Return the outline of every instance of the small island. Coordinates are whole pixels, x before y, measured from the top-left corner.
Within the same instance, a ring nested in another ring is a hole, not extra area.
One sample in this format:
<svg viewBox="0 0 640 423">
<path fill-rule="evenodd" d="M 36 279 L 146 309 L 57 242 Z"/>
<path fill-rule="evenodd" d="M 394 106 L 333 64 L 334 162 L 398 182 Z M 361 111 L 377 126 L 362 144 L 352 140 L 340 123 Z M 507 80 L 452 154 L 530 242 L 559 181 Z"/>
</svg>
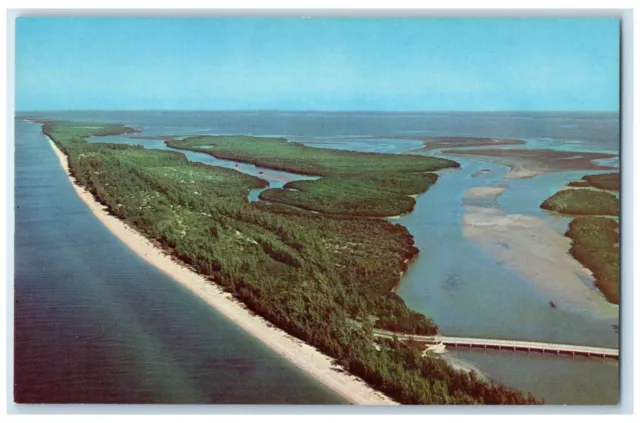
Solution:
<svg viewBox="0 0 640 423">
<path fill-rule="evenodd" d="M 587 175 L 579 181 L 575 181 L 568 184 L 569 189 L 563 189 L 544 201 L 541 206 L 543 209 L 569 215 L 574 217 L 566 234 L 573 242 L 570 252 L 575 258 L 593 273 L 596 286 L 608 301 L 614 304 L 619 304 L 620 267 L 619 242 L 619 220 L 620 206 L 618 197 L 614 194 L 619 188 L 620 173 L 608 173 L 596 175 Z"/>
</svg>

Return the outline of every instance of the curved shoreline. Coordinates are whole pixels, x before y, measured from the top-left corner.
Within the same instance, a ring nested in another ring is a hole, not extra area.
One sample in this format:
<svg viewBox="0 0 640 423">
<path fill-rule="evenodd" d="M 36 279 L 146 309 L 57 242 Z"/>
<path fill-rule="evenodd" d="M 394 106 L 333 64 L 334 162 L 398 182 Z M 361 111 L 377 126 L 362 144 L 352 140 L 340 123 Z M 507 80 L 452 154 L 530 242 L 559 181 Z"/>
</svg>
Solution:
<svg viewBox="0 0 640 423">
<path fill-rule="evenodd" d="M 202 276 L 172 258 L 137 231 L 116 217 L 107 213 L 103 205 L 96 201 L 92 194 L 76 183 L 69 173 L 68 158 L 49 137 L 45 136 L 60 162 L 78 196 L 109 231 L 141 258 L 154 266 L 199 297 L 249 334 L 351 403 L 358 405 L 393 405 L 397 403 L 382 393 L 373 389 L 362 380 L 333 365 L 333 359 L 300 340 L 286 333 L 250 311 L 241 303 Z"/>
</svg>

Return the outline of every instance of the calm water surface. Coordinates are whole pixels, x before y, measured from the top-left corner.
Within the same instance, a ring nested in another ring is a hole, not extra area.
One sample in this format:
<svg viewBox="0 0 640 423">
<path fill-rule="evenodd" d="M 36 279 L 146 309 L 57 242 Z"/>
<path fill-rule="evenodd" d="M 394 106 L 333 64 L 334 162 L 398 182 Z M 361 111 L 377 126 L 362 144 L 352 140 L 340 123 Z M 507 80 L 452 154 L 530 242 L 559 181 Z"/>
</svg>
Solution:
<svg viewBox="0 0 640 423">
<path fill-rule="evenodd" d="M 19 402 L 102 403 L 251 403 L 326 404 L 345 403 L 342 399 L 247 334 L 164 274 L 135 255 L 100 223 L 77 196 L 38 125 L 16 122 L 15 334 L 15 399 Z"/>
<path fill-rule="evenodd" d="M 419 258 L 409 269 L 397 291 L 410 307 L 433 318 L 445 334 L 561 342 L 591 345 L 618 346 L 618 335 L 610 326 L 618 322 L 549 307 L 547 298 L 539 293 L 528 281 L 499 265 L 480 248 L 467 242 L 461 235 L 462 195 L 471 186 L 505 184 L 502 176 L 508 169 L 496 163 L 455 159 L 463 164 L 460 170 L 444 171 L 438 183 L 418 199 L 415 211 L 394 221 L 406 226 L 414 236 L 421 251 Z M 527 142 L 526 148 L 548 148 L 618 153 L 618 119 L 610 115 L 480 114 L 427 114 L 243 113 L 87 112 L 50 117 L 90 121 L 110 121 L 130 124 L 143 130 L 143 135 L 197 134 L 201 133 L 271 135 L 283 136 L 316 147 L 399 153 L 420 147 L 420 142 L 412 138 L 427 136 L 475 136 L 520 138 Z M 449 353 L 472 364 L 489 377 L 534 394 L 550 403 L 587 404 L 614 404 L 618 397 L 618 361 L 574 359 L 511 353 L 495 353 L 457 350 Z M 508 213 L 521 213 L 540 217 L 561 234 L 570 220 L 551 216 L 539 208 L 539 204 L 567 182 L 582 177 L 583 172 L 563 172 L 529 179 L 508 181 L 509 188 L 500 198 L 500 206 Z M 184 152 L 190 160 L 232 168 L 267 179 L 274 188 L 300 176 L 217 159 L 202 153 Z M 142 144 L 149 148 L 168 149 L 162 141 L 129 139 L 125 137 L 104 137 L 99 141 Z M 489 169 L 488 173 L 478 177 L 470 177 L 479 169 Z M 249 193 L 250 200 L 256 200 L 259 189 Z"/>
</svg>

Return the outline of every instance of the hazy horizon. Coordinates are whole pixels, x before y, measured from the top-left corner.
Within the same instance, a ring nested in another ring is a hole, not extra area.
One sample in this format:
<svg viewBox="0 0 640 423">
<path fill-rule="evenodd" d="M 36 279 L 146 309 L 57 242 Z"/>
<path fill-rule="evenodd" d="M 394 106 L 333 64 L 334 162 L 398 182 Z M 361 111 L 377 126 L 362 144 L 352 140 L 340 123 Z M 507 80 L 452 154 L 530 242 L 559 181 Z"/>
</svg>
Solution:
<svg viewBox="0 0 640 423">
<path fill-rule="evenodd" d="M 256 113 L 261 112 L 280 113 L 382 113 L 405 114 L 453 114 L 457 113 L 462 114 L 515 114 L 519 113 L 536 114 L 607 114 L 618 115 L 620 110 L 375 110 L 353 109 L 332 110 L 326 109 L 214 109 L 184 109 L 160 108 L 156 109 L 150 108 L 140 108 L 138 109 L 51 109 L 29 110 L 13 110 L 17 113 L 83 112 L 182 112 L 186 113 L 193 112 L 215 112 L 220 113 L 249 112 Z"/>
</svg>

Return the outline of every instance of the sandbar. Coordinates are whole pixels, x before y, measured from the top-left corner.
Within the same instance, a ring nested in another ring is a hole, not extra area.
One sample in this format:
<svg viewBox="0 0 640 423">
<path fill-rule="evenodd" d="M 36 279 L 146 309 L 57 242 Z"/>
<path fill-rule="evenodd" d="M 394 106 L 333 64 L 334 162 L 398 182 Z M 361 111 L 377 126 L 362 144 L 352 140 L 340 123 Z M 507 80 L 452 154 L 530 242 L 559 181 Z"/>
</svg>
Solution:
<svg viewBox="0 0 640 423">
<path fill-rule="evenodd" d="M 503 176 L 507 178 L 529 178 L 546 173 L 573 170 L 606 170 L 615 169 L 615 167 L 598 164 L 594 160 L 613 159 L 617 155 L 606 153 L 582 152 L 573 152 L 548 149 L 536 149 L 536 150 L 497 148 L 471 149 L 455 149 L 440 150 L 441 154 L 449 156 L 477 156 L 489 158 L 498 163 L 504 164 L 510 167 L 510 171 Z"/>
<path fill-rule="evenodd" d="M 477 186 L 469 189 L 463 194 L 463 200 L 472 199 L 480 199 L 495 200 L 505 191 L 506 187 L 502 186 Z"/>
<path fill-rule="evenodd" d="M 558 306 L 574 311 L 587 313 L 602 318 L 615 318 L 618 314 L 618 307 L 607 302 L 597 290 L 588 286 L 584 281 L 592 279 L 592 273 L 570 255 L 571 240 L 559 234 L 551 228 L 540 217 L 518 214 L 507 214 L 498 207 L 482 207 L 466 204 L 462 220 L 463 235 L 470 241 L 480 246 L 497 260 L 501 264 L 519 274 L 532 283 L 539 292 L 555 302 Z M 493 200 L 497 191 L 486 187 L 487 200 Z M 479 198 L 482 191 L 474 187 L 473 199 Z"/>
<path fill-rule="evenodd" d="M 423 141 L 424 147 L 412 151 L 423 151 L 425 152 L 438 149 L 445 148 L 476 147 L 512 146 L 513 145 L 524 145 L 525 141 L 514 139 L 488 138 L 469 137 L 417 137 L 412 139 Z"/>
</svg>

